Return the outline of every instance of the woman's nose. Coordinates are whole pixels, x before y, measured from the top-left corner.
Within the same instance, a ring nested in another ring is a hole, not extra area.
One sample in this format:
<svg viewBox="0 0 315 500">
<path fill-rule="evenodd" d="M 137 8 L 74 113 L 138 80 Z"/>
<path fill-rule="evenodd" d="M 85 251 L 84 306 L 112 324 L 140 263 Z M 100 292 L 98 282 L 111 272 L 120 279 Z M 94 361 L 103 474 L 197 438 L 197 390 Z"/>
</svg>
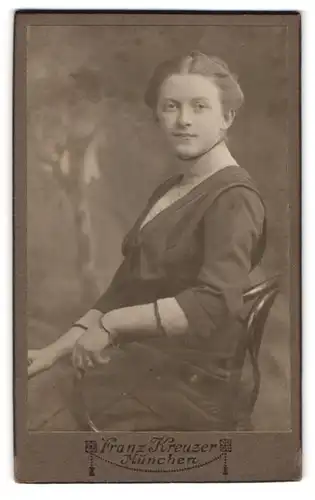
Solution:
<svg viewBox="0 0 315 500">
<path fill-rule="evenodd" d="M 179 110 L 177 118 L 178 125 L 182 127 L 185 127 L 191 125 L 192 121 L 192 119 L 190 111 L 187 107 L 183 106 L 179 109 Z"/>
</svg>

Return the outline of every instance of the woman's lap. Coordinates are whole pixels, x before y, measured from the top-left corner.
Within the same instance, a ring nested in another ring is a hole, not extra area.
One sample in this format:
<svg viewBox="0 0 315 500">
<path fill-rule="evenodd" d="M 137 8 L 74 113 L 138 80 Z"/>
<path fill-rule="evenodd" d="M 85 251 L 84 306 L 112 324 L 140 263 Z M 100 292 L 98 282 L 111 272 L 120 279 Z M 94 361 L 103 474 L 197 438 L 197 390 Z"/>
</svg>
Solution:
<svg viewBox="0 0 315 500">
<path fill-rule="evenodd" d="M 132 431 L 143 430 L 218 430 L 224 426 L 220 413 L 220 388 L 216 383 L 208 388 L 208 384 L 201 390 L 195 382 L 187 384 L 174 369 L 169 371 L 166 363 L 159 367 L 147 358 L 139 367 L 139 360 L 130 354 L 126 356 L 119 356 L 97 372 L 92 371 L 86 378 L 83 387 L 74 386 L 74 370 L 69 362 L 59 362 L 53 368 L 36 376 L 29 381 L 28 396 L 28 430 L 70 430 L 86 430 L 85 423 L 81 421 L 87 407 L 93 421 L 100 430 L 128 430 Z M 80 390 L 84 396 L 85 408 L 81 406 Z"/>
</svg>

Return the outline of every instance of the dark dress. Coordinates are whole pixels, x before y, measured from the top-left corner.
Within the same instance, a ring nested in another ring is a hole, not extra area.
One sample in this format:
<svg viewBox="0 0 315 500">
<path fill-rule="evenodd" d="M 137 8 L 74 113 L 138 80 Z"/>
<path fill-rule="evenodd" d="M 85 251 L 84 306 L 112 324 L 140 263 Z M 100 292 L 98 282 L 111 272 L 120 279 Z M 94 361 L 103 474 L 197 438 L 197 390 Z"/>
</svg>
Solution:
<svg viewBox="0 0 315 500">
<path fill-rule="evenodd" d="M 214 430 L 231 429 L 235 424 L 235 404 L 231 410 L 231 400 L 236 400 L 239 387 L 232 387 L 233 364 L 243 336 L 242 321 L 247 312 L 243 302 L 243 292 L 250 284 L 249 272 L 259 263 L 265 248 L 266 232 L 265 208 L 258 191 L 247 172 L 240 167 L 228 166 L 202 182 L 182 198 L 160 213 L 140 229 L 141 224 L 154 203 L 180 179 L 177 175 L 169 179 L 153 193 L 146 207 L 125 239 L 122 247 L 124 259 L 105 294 L 98 300 L 94 307 L 105 313 L 114 309 L 152 302 L 160 298 L 175 297 L 188 319 L 190 333 L 181 337 L 158 338 L 129 344 L 120 347 L 127 361 L 121 361 L 121 373 L 117 364 L 118 375 L 121 379 L 122 392 L 124 382 L 128 387 L 124 391 L 157 417 L 147 425 L 154 430 L 162 429 L 177 430 Z M 123 419 L 133 422 L 130 429 L 142 430 L 141 417 L 133 418 L 125 408 L 112 414 L 112 424 L 108 423 L 108 428 L 114 428 Z M 131 390 L 128 383 L 132 374 L 136 382 Z M 123 374 L 124 370 L 129 371 L 125 380 Z M 143 431 L 148 427 L 143 423 Z"/>
</svg>

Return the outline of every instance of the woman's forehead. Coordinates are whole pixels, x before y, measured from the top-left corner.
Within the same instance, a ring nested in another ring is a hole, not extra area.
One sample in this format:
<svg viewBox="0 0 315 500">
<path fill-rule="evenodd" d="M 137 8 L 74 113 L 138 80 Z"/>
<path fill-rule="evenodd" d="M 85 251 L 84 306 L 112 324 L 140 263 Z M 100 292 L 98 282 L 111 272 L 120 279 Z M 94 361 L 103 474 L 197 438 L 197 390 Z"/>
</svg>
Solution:
<svg viewBox="0 0 315 500">
<path fill-rule="evenodd" d="M 187 100 L 198 97 L 203 97 L 212 101 L 218 99 L 219 99 L 219 90 L 213 81 L 208 77 L 197 74 L 178 74 L 170 75 L 163 83 L 160 89 L 160 93 L 159 94 L 160 98 L 167 98 L 177 100 Z"/>
</svg>

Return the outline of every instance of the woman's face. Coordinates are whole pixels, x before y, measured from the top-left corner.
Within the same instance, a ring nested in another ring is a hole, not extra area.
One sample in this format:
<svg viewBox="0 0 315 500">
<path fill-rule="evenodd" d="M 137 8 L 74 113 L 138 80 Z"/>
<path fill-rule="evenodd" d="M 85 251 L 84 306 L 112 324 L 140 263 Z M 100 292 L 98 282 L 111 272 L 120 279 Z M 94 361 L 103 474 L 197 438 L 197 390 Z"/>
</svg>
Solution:
<svg viewBox="0 0 315 500">
<path fill-rule="evenodd" d="M 198 74 L 174 74 L 166 79 L 161 86 L 157 107 L 157 114 L 160 125 L 171 145 L 179 157 L 185 159 L 193 158 L 201 155 L 210 149 L 222 136 L 223 131 L 229 127 L 232 121 L 232 113 L 224 117 L 219 90 L 212 80 Z"/>
</svg>

